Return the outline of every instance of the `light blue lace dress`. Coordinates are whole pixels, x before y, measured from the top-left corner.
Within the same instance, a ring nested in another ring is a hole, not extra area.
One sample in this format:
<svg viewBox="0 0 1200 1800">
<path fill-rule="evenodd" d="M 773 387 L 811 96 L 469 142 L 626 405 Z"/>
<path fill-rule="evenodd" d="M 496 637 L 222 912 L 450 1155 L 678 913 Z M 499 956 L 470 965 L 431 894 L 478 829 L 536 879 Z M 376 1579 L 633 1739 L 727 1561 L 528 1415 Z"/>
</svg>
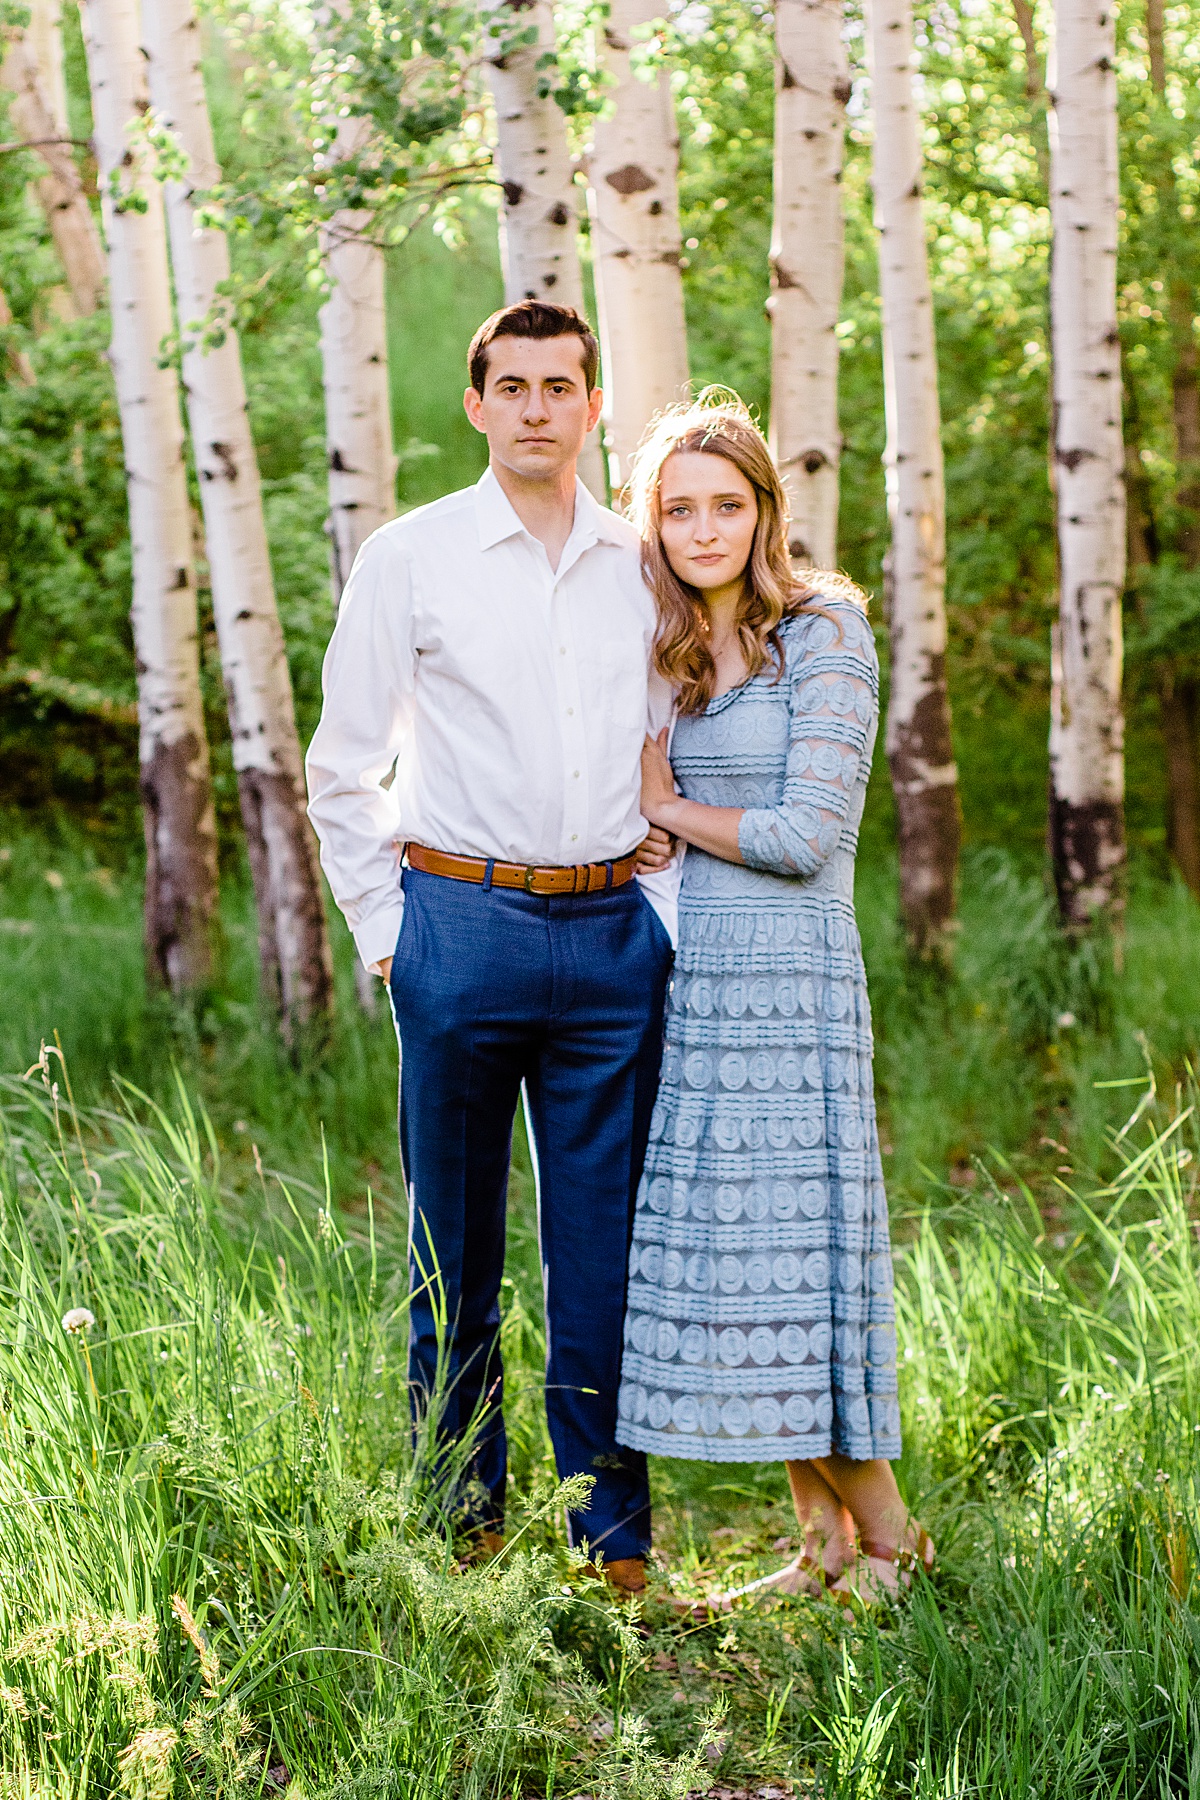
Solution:
<svg viewBox="0 0 1200 1800">
<path fill-rule="evenodd" d="M 744 868 L 689 848 L 684 865 L 677 960 L 667 1019 L 663 1069 L 633 1233 L 617 1438 L 627 1446 L 660 1455 L 736 1462 L 815 1458 L 836 1450 L 856 1459 L 899 1456 L 900 1448 L 891 1252 L 874 1108 L 870 1013 L 852 894 L 856 845 L 877 726 L 878 671 L 870 626 L 853 602 L 820 602 L 832 618 L 804 612 L 784 622 L 785 672 L 776 683 L 773 667 L 676 724 L 671 759 L 682 792 L 704 803 L 745 808 L 738 835 Z"/>
</svg>

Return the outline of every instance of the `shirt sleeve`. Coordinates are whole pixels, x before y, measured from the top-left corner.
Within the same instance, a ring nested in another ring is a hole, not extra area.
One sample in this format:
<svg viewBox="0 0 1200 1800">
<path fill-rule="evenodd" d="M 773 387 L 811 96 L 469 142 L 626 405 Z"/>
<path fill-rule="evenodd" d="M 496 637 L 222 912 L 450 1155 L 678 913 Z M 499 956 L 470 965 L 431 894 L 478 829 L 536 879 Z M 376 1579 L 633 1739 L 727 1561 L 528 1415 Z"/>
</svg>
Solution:
<svg viewBox="0 0 1200 1800">
<path fill-rule="evenodd" d="M 336 901 L 354 935 L 361 960 L 371 970 L 393 953 L 403 915 L 404 897 L 400 882 L 402 823 L 396 784 L 383 786 L 411 738 L 416 657 L 413 642 L 413 588 L 408 560 L 383 528 L 362 545 L 346 585 L 322 671 L 323 710 L 306 758 L 310 816 L 320 842 L 320 861 Z"/>
<path fill-rule="evenodd" d="M 745 865 L 807 880 L 817 875 L 839 842 L 878 706 L 878 667 L 870 625 L 851 602 L 830 602 L 831 619 L 820 617 L 809 623 L 794 666 L 788 665 L 784 678 L 789 683 L 789 741 L 783 792 L 776 806 L 745 810 L 739 824 L 738 845 Z"/>
<path fill-rule="evenodd" d="M 663 871 L 636 875 L 636 880 L 667 931 L 673 948 L 678 944 L 678 906 L 683 864 L 686 847 L 680 839 L 670 865 Z M 669 684 L 653 667 L 649 675 L 646 731 L 648 735 L 655 736 L 665 726 L 670 727 L 674 714 L 674 696 Z"/>
</svg>

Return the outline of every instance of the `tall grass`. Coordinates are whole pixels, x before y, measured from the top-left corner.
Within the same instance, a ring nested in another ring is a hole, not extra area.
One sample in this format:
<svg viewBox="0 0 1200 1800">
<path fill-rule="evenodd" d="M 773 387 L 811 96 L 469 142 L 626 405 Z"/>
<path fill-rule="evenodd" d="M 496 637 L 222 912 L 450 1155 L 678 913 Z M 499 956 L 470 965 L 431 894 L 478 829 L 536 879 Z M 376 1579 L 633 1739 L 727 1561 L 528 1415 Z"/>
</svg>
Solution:
<svg viewBox="0 0 1200 1800">
<path fill-rule="evenodd" d="M 894 858 L 870 848 L 860 859 L 857 893 L 877 1037 L 876 1074 L 889 1187 L 895 1199 L 912 1202 L 925 1192 L 928 1171 L 973 1181 L 972 1157 L 999 1148 L 1045 1197 L 1062 1163 L 1097 1171 L 1104 1163 L 1105 1132 L 1121 1120 L 1121 1095 L 1093 1084 L 1143 1069 L 1142 1032 L 1164 1087 L 1200 1054 L 1200 1023 L 1191 997 L 1200 989 L 1200 912 L 1186 888 L 1134 873 L 1119 977 L 1106 951 L 1064 946 L 1040 874 L 996 849 L 975 850 L 965 859 L 955 973 L 950 981 L 919 979 L 905 957 L 897 928 Z M 86 847 L 13 832 L 0 853 L 0 1069 L 25 1068 L 58 1032 L 80 1095 L 90 1101 L 109 1096 L 114 1070 L 156 1095 L 170 1093 L 173 1067 L 182 1067 L 212 1118 L 231 1178 L 255 1186 L 253 1143 L 270 1167 L 311 1167 L 320 1155 L 324 1127 L 335 1192 L 353 1194 L 367 1184 L 384 1204 L 401 1199 L 395 1128 L 396 1042 L 382 992 L 373 1015 L 356 1003 L 349 936 L 334 919 L 338 1001 L 328 1053 L 295 1062 L 257 1001 L 253 912 L 249 889 L 228 878 L 223 897 L 224 961 L 219 983 L 195 1010 L 184 1012 L 145 992 L 140 941 L 141 898 L 137 868 L 102 867 Z"/>
<path fill-rule="evenodd" d="M 1070 1800 L 1200 1795 L 1196 1514 L 1200 1313 L 1196 1118 L 1190 1097 L 1200 965 L 1195 903 L 1179 887 L 1134 882 L 1121 972 L 1057 939 L 1039 880 L 992 851 L 968 859 L 956 978 L 937 986 L 913 978 L 895 941 L 892 876 L 871 858 L 860 869 L 859 902 L 875 1009 L 881 1113 L 896 1231 L 906 1494 L 938 1538 L 939 1568 L 896 1608 L 848 1614 L 804 1600 L 683 1626 L 663 1601 L 771 1567 L 795 1535 L 780 1469 L 654 1464 L 658 1584 L 640 1619 L 629 1620 L 581 1577 L 565 1551 L 539 1388 L 543 1335 L 528 1165 L 514 1168 L 504 1319 L 515 1545 L 496 1566 L 458 1574 L 444 1475 L 408 1428 L 403 1212 L 394 1141 L 395 1044 L 388 1016 L 358 1010 L 343 942 L 331 1051 L 307 1064 L 289 1061 L 256 1004 L 248 900 L 229 891 L 224 988 L 187 1016 L 144 995 L 135 880 L 25 837 L 0 864 L 0 1060 L 12 1070 L 0 1116 L 0 1795 L 314 1794 L 546 1800 L 780 1786 L 859 1799 L 1008 1794 Z"/>
<path fill-rule="evenodd" d="M 266 1184 L 252 1230 L 222 1207 L 216 1141 L 181 1089 L 174 1111 L 78 1116 L 69 1105 L 55 1057 L 31 1081 L 10 1086 L 4 1115 L 0 1243 L 0 1754 L 6 1793 L 294 1793 L 498 1796 L 531 1777 L 552 1793 L 556 1764 L 595 1720 L 609 1722 L 588 1758 L 596 1787 L 647 1796 L 682 1794 L 696 1777 L 695 1757 L 666 1765 L 632 1725 L 614 1731 L 609 1694 L 557 1640 L 567 1626 L 584 1638 L 595 1603 L 549 1545 L 565 1495 L 547 1480 L 513 1501 L 515 1542 L 491 1568 L 455 1573 L 444 1489 L 448 1471 L 408 1429 L 403 1272 L 372 1226 L 346 1237 L 328 1201 L 310 1218 L 281 1183 Z M 629 1631 L 617 1622 L 614 1641 L 629 1654 Z"/>
<path fill-rule="evenodd" d="M 124 1110 L 74 1112 L 56 1055 L 5 1086 L 0 1149 L 0 1792 L 16 1795 L 308 1795 L 662 1797 L 765 1782 L 841 1797 L 1200 1795 L 1196 1710 L 1200 1663 L 1196 1515 L 1200 1397 L 1195 1111 L 1150 1108 L 1116 1147 L 1113 1180 L 1069 1198 L 1070 1228 L 1056 1248 L 1027 1189 L 940 1197 L 915 1218 L 897 1260 L 907 1444 L 901 1479 L 939 1540 L 939 1570 L 895 1607 L 850 1613 L 805 1600 L 685 1625 L 663 1604 L 668 1579 L 685 1594 L 779 1559 L 771 1538 L 788 1530 L 777 1471 L 693 1470 L 688 1491 L 658 1464 L 660 1585 L 639 1623 L 583 1580 L 558 1538 L 562 1499 L 550 1469 L 536 1387 L 541 1333 L 518 1288 L 509 1287 L 505 1331 L 514 1400 L 513 1547 L 490 1567 L 457 1572 L 442 1470 L 409 1430 L 404 1368 L 406 1310 L 399 1234 L 265 1174 L 255 1207 L 225 1190 L 216 1135 L 180 1086 L 169 1108 L 127 1091 Z"/>
<path fill-rule="evenodd" d="M 1200 1480 L 1200 1258 L 1197 1254 L 1197 1132 L 1193 1103 L 1150 1126 L 1138 1148 L 1123 1140 L 1118 1175 L 1101 1189 L 1072 1197 L 1072 1232 L 1060 1253 L 1047 1245 L 1028 1195 L 1011 1200 L 994 1187 L 949 1238 L 926 1220 L 906 1259 L 900 1293 L 908 1382 L 910 1478 L 926 1488 L 945 1522 L 948 1576 L 940 1593 L 926 1585 L 886 1629 L 870 1628 L 856 1653 L 866 1696 L 888 1690 L 897 1702 L 888 1753 L 917 1793 L 1071 1797 L 1200 1794 L 1200 1628 L 1197 1509 Z"/>
</svg>

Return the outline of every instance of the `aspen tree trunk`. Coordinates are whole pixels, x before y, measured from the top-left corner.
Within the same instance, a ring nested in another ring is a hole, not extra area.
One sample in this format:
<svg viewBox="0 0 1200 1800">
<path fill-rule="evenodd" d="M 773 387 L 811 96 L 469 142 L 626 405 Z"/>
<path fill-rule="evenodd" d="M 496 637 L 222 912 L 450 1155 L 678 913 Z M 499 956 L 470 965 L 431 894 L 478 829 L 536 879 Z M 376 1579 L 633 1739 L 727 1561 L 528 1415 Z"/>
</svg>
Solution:
<svg viewBox="0 0 1200 1800">
<path fill-rule="evenodd" d="M 35 146 L 45 169 L 35 184 L 67 280 L 74 316 L 91 315 L 103 301 L 106 273 L 104 249 L 70 144 L 62 79 L 61 48 L 58 33 L 61 5 L 39 0 L 32 7 L 31 21 L 23 36 L 8 38 L 0 79 L 12 96 L 10 116 L 19 137 Z"/>
<path fill-rule="evenodd" d="M 642 81 L 633 72 L 631 57 L 634 29 L 662 15 L 662 0 L 612 0 L 604 33 L 606 67 L 615 79 L 612 116 L 597 122 L 589 170 L 594 262 L 615 492 L 628 477 L 632 455 L 649 420 L 657 411 L 688 396 L 688 371 L 677 188 L 678 139 L 669 84 L 664 71 L 653 84 Z"/>
<path fill-rule="evenodd" d="M 393 447 L 386 311 L 386 271 L 384 253 L 371 239 L 372 214 L 366 209 L 343 208 L 322 229 L 322 252 L 331 291 L 319 314 L 321 341 L 329 504 L 330 570 L 333 608 L 336 613 L 357 552 L 366 538 L 395 515 L 396 460 Z M 371 128 L 366 118 L 349 114 L 337 118 L 328 155 L 332 164 L 358 155 L 367 145 Z M 377 982 L 356 957 L 354 964 L 356 994 L 364 1011 L 377 1011 Z M 347 0 L 332 0 L 326 16 L 343 15 Z"/>
<path fill-rule="evenodd" d="M 177 379 L 172 368 L 159 367 L 159 346 L 171 329 L 171 304 L 161 188 L 155 178 L 129 158 L 128 127 L 145 112 L 146 96 L 138 40 L 137 0 L 85 0 L 83 15 L 107 242 L 112 324 L 110 352 L 123 433 L 133 564 L 132 626 L 137 667 L 140 777 L 146 846 L 145 931 L 149 974 L 183 993 L 209 978 L 217 891 L 216 833 L 201 695 L 190 519 Z M 122 202 L 134 196 L 145 211 Z"/>
<path fill-rule="evenodd" d="M 1046 108 L 1045 71 L 1036 40 L 1034 8 L 1030 0 L 1013 0 L 1014 15 L 1022 40 L 1026 73 L 1025 93 L 1031 107 L 1031 135 L 1041 178 L 1048 188 L 1050 176 Z"/>
<path fill-rule="evenodd" d="M 386 322 L 385 261 L 383 251 L 370 240 L 370 214 L 344 208 L 330 221 L 321 238 L 331 290 L 320 314 L 329 504 L 330 574 L 335 614 L 359 548 L 366 538 L 395 514 L 395 457 L 393 449 Z M 354 964 L 356 994 L 365 1011 L 376 1012 L 378 983 L 356 957 Z M 337 144 L 347 154 L 346 144 L 366 134 L 366 121 L 353 118 L 338 121 Z"/>
<path fill-rule="evenodd" d="M 581 191 L 575 181 L 563 113 L 551 95 L 539 95 L 540 59 L 555 52 L 556 37 L 551 0 L 485 0 L 485 65 L 495 107 L 497 138 L 496 159 L 502 188 L 501 246 L 507 304 L 534 297 L 566 305 L 587 316 L 578 243 Z M 607 492 L 599 431 L 589 434 L 578 470 L 591 492 L 603 503 Z M 537 42 L 507 48 L 513 38 L 536 30 Z"/>
<path fill-rule="evenodd" d="M 844 272 L 844 231 L 841 192 L 845 108 L 850 92 L 841 0 L 775 0 L 776 88 L 774 147 L 774 217 L 770 256 L 772 293 L 767 305 L 772 324 L 771 441 L 791 502 L 790 550 L 794 560 L 822 568 L 836 567 L 839 457 L 837 326 Z"/>
<path fill-rule="evenodd" d="M 1120 909 L 1119 877 L 1125 860 L 1121 605 L 1126 555 L 1120 357 L 1116 311 L 1118 173 L 1114 14 L 1085 0 L 1057 0 L 1050 142 L 1052 227 L 1051 318 L 1054 370 L 1060 605 L 1052 667 L 1049 838 L 1062 917 L 1074 929 Z"/>
<path fill-rule="evenodd" d="M 359 547 L 372 532 L 395 516 L 395 458 L 392 435 L 386 328 L 384 252 L 369 239 L 371 216 L 347 209 L 337 214 L 323 233 L 324 258 L 331 283 L 330 295 L 320 312 L 320 323 L 329 482 L 329 523 L 332 595 L 335 611 Z"/>
<path fill-rule="evenodd" d="M 332 971 L 314 840 L 305 812 L 301 759 L 288 666 L 269 560 L 257 463 L 249 426 L 238 337 L 227 327 L 221 344 L 205 349 L 197 326 L 219 302 L 219 287 L 229 276 L 228 246 L 223 232 L 198 226 L 194 195 L 219 179 L 200 63 L 199 31 L 190 0 L 150 0 L 143 6 L 142 41 L 153 104 L 174 133 L 189 162 L 188 180 L 166 184 L 166 204 L 183 348 L 183 376 L 204 513 L 214 610 L 227 695 L 234 761 L 257 906 L 264 987 L 280 1004 L 288 1026 L 326 1012 L 332 999 Z"/>
<path fill-rule="evenodd" d="M 330 221 L 322 235 L 323 252 L 332 290 L 320 313 L 330 512 L 331 585 L 335 612 L 359 547 L 371 533 L 395 515 L 395 460 L 391 422 L 383 251 L 371 241 L 372 214 L 362 209 L 342 209 Z M 334 160 L 358 154 L 370 130 L 367 120 L 351 116 L 338 121 Z"/>
<path fill-rule="evenodd" d="M 875 214 L 879 238 L 887 440 L 885 459 L 891 538 L 891 666 L 886 745 L 898 816 L 901 915 L 909 945 L 918 955 L 947 956 L 954 913 L 960 820 L 945 661 L 947 634 L 945 603 L 945 504 L 935 332 L 922 203 L 922 156 L 913 78 L 912 16 L 909 0 L 870 0 L 868 29 L 875 121 L 874 166 Z"/>
<path fill-rule="evenodd" d="M 42 89 L 61 136 L 69 137 L 69 123 L 62 42 L 62 0 L 29 0 L 30 19 L 24 35 L 37 71 Z"/>
</svg>

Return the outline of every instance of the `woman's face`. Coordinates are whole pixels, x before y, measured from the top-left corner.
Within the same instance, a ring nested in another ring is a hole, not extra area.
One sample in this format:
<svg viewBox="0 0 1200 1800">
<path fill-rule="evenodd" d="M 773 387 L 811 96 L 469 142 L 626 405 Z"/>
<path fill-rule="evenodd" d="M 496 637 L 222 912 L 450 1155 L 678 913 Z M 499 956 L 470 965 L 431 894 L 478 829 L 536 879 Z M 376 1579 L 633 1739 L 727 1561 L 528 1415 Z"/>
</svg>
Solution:
<svg viewBox="0 0 1200 1800">
<path fill-rule="evenodd" d="M 717 453 L 680 451 L 666 458 L 660 476 L 661 543 L 670 566 L 680 580 L 703 591 L 739 586 L 748 563 L 758 516 L 757 498 L 752 484 L 734 463 Z"/>
</svg>

